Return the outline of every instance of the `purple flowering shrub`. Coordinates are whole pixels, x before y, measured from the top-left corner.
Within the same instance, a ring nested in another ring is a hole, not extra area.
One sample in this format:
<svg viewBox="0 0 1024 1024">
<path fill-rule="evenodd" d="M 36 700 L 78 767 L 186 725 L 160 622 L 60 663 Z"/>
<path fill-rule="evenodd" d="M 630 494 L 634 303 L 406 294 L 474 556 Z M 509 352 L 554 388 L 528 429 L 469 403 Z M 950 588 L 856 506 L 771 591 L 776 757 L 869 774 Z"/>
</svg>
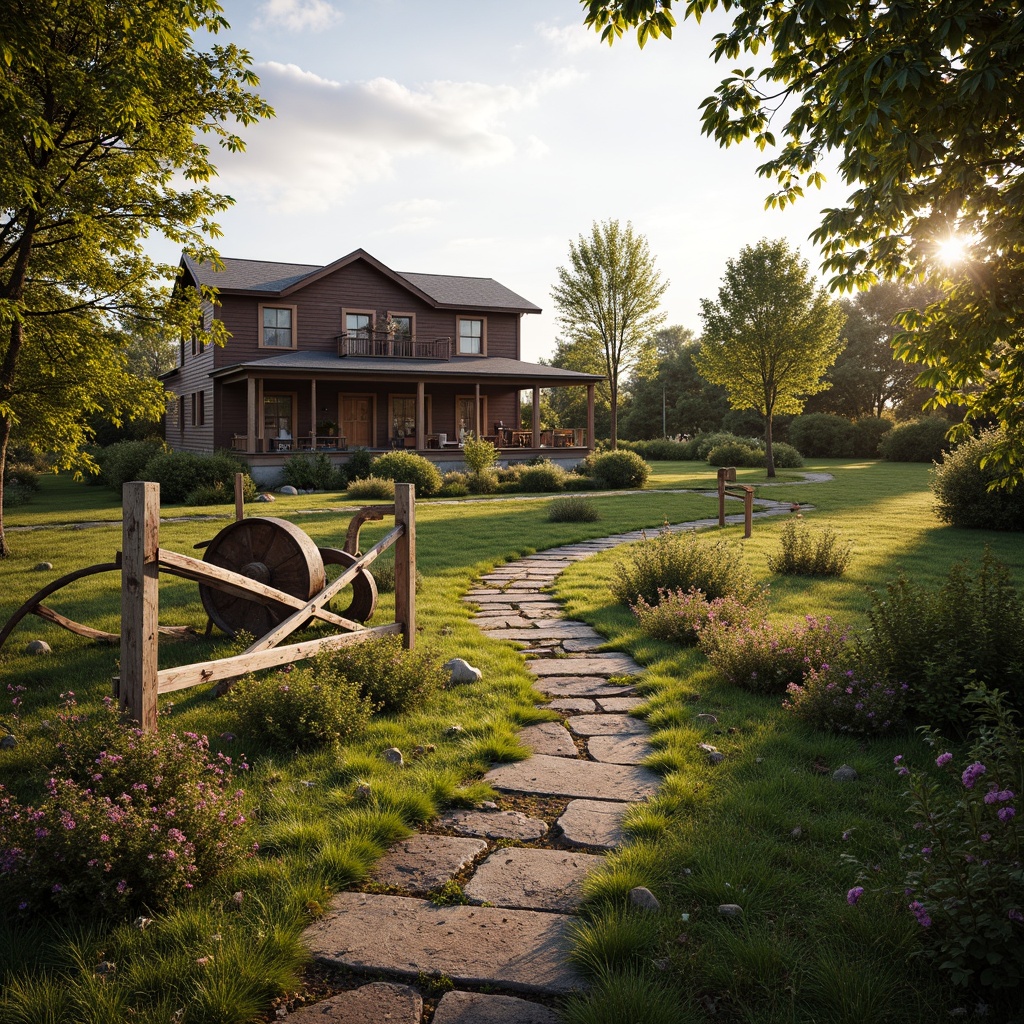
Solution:
<svg viewBox="0 0 1024 1024">
<path fill-rule="evenodd" d="M 976 706 L 980 725 L 966 765 L 960 766 L 947 750 L 935 757 L 935 770 L 912 770 L 899 754 L 895 759 L 895 771 L 906 780 L 915 838 L 900 851 L 905 873 L 896 891 L 918 924 L 923 950 L 959 986 L 1011 989 L 1024 985 L 1024 815 L 1018 813 L 1024 788 L 1024 740 L 1002 693 L 978 686 L 967 699 Z M 851 905 L 865 896 L 870 871 L 862 869 L 856 886 L 846 896 Z M 941 738 L 929 729 L 921 729 L 928 742 L 941 751 Z"/>
<path fill-rule="evenodd" d="M 651 605 L 642 596 L 630 607 L 641 629 L 647 636 L 682 645 L 696 644 L 700 630 L 713 620 L 728 626 L 762 620 L 764 616 L 764 600 L 755 598 L 750 604 L 728 595 L 709 601 L 703 591 L 693 587 L 688 590 L 659 589 L 657 604 Z"/>
<path fill-rule="evenodd" d="M 833 624 L 830 616 L 822 619 L 807 615 L 804 620 L 793 625 L 781 626 L 768 621 L 732 623 L 712 619 L 699 633 L 699 646 L 713 666 L 732 683 L 757 693 L 783 693 L 791 683 L 801 683 L 805 673 L 813 668 L 840 661 L 847 643 L 847 630 Z"/>
<path fill-rule="evenodd" d="M 907 684 L 892 684 L 884 680 L 863 678 L 863 674 L 851 668 L 843 669 L 827 663 L 807 670 L 802 683 L 790 683 L 783 707 L 814 728 L 833 731 L 868 735 L 886 732 L 902 720 L 906 701 Z"/>
<path fill-rule="evenodd" d="M 57 741 L 41 798 L 24 806 L 0 787 L 0 905 L 19 913 L 74 909 L 112 913 L 161 908 L 253 852 L 243 811 L 244 792 L 235 786 L 234 771 L 247 769 L 221 754 L 211 755 L 207 739 L 192 733 L 156 735 L 123 725 L 111 701 L 103 712 L 85 718 L 77 710 L 71 693 L 54 727 Z"/>
</svg>

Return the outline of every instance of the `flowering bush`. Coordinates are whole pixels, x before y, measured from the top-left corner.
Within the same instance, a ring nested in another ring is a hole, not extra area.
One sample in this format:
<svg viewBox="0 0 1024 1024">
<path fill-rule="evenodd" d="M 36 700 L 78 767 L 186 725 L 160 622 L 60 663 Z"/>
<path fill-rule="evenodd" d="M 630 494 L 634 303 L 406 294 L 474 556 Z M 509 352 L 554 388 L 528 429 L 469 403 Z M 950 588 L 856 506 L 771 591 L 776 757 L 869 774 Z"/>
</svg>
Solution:
<svg viewBox="0 0 1024 1024">
<path fill-rule="evenodd" d="M 781 533 L 779 549 L 768 557 L 768 567 L 772 572 L 780 574 L 822 576 L 842 576 L 848 566 L 851 555 L 851 543 L 840 539 L 829 526 L 817 533 L 812 534 L 801 517 L 797 516 L 786 523 Z"/>
<path fill-rule="evenodd" d="M 832 625 L 831 616 L 821 620 L 807 615 L 803 621 L 791 626 L 780 626 L 768 621 L 731 623 L 712 620 L 699 632 L 698 643 L 712 665 L 730 682 L 758 693 L 783 693 L 791 683 L 800 683 L 805 673 L 813 668 L 838 662 L 841 658 L 847 641 L 847 630 Z"/>
<path fill-rule="evenodd" d="M 123 726 L 111 701 L 106 711 L 86 719 L 78 713 L 71 693 L 55 727 L 58 742 L 43 796 L 36 803 L 22 806 L 0 787 L 0 902 L 12 911 L 81 908 L 93 913 L 159 908 L 237 862 L 253 849 L 246 839 L 246 819 L 242 811 L 244 792 L 234 786 L 231 758 L 210 754 L 207 738 L 193 734 L 157 736 Z"/>
<path fill-rule="evenodd" d="M 732 596 L 719 597 L 710 602 L 702 591 L 694 587 L 687 590 L 659 590 L 659 600 L 653 607 L 640 596 L 631 607 L 641 629 L 647 636 L 683 645 L 696 644 L 700 630 L 712 621 L 728 627 L 763 619 L 763 601 L 755 598 L 753 604 L 747 604 Z"/>
<path fill-rule="evenodd" d="M 932 772 L 911 771 L 900 754 L 895 759 L 895 770 L 908 781 L 909 810 L 914 820 L 915 838 L 900 853 L 906 871 L 898 889 L 919 926 L 923 949 L 957 985 L 1013 989 L 1024 983 L 1024 828 L 1016 806 L 1024 784 L 1024 745 L 1002 693 L 978 686 L 968 700 L 978 708 L 979 732 L 965 767 L 957 768 L 953 755 L 945 750 L 934 759 L 935 768 L 948 778 L 940 782 Z M 864 885 L 851 889 L 846 899 L 853 904 L 865 893 Z M 940 750 L 941 737 L 927 729 L 921 729 L 928 741 Z M 864 882 L 871 874 L 863 869 L 857 881 Z"/>
<path fill-rule="evenodd" d="M 891 684 L 882 680 L 865 680 L 853 669 L 842 670 L 826 663 L 818 668 L 812 667 L 805 673 L 803 683 L 790 683 L 787 689 L 788 697 L 782 707 L 815 728 L 861 734 L 881 733 L 889 730 L 902 719 L 906 698 L 907 684 Z"/>
</svg>

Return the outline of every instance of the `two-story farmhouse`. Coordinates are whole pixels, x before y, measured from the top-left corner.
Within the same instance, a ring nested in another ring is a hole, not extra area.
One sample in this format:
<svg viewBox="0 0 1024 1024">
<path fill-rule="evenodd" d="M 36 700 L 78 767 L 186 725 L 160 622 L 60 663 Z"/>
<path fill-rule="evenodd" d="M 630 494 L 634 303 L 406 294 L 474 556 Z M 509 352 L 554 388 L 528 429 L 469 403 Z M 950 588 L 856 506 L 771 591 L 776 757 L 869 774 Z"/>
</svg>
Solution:
<svg viewBox="0 0 1024 1024">
<path fill-rule="evenodd" d="M 341 463 L 352 448 L 412 448 L 440 463 L 460 462 L 460 442 L 468 432 L 491 439 L 506 458 L 523 459 L 542 454 L 562 460 L 580 459 L 593 445 L 594 385 L 603 378 L 520 360 L 520 318 L 540 309 L 493 279 L 396 272 L 360 249 L 324 267 L 224 258 L 222 271 L 183 257 L 180 287 L 212 286 L 217 289 L 217 304 L 206 304 L 206 316 L 221 318 L 232 339 L 224 349 L 183 338 L 177 367 L 163 378 L 177 399 L 166 422 L 166 439 L 173 448 L 201 452 L 228 447 L 245 454 L 259 479 L 272 480 L 286 459 L 297 451 L 325 451 Z M 540 388 L 586 387 L 588 423 L 557 431 L 540 422 Z M 520 392 L 533 392 L 532 425 L 520 430 Z"/>
</svg>

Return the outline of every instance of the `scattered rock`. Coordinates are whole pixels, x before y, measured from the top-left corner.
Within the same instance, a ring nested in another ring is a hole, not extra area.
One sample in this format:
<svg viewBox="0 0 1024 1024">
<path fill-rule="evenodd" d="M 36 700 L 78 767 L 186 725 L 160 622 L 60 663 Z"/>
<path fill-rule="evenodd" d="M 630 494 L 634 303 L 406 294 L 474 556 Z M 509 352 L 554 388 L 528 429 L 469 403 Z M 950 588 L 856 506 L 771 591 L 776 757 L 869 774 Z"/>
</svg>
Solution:
<svg viewBox="0 0 1024 1024">
<path fill-rule="evenodd" d="M 496 811 L 500 808 L 497 803 L 493 801 L 482 801 L 478 806 L 481 811 Z"/>
<path fill-rule="evenodd" d="M 7 750 L 14 749 L 17 745 L 17 738 L 12 734 L 8 734 L 0 738 L 0 750 Z"/>
<path fill-rule="evenodd" d="M 404 766 L 404 761 L 402 751 L 395 747 L 392 747 L 385 750 L 382 755 L 384 759 L 390 763 L 400 766 Z"/>
<path fill-rule="evenodd" d="M 372 792 L 370 785 L 366 783 L 361 783 L 356 787 L 354 795 L 356 799 L 364 801 L 370 799 Z"/>
<path fill-rule="evenodd" d="M 736 904 L 723 904 L 718 906 L 718 912 L 721 916 L 734 918 L 742 916 L 742 908 Z"/>
<path fill-rule="evenodd" d="M 842 765 L 833 773 L 832 778 L 834 782 L 850 782 L 857 781 L 859 777 L 855 769 L 849 765 Z"/>
<path fill-rule="evenodd" d="M 106 975 L 114 973 L 116 969 L 116 964 L 105 960 L 97 964 L 94 972 L 98 975 Z"/>
<path fill-rule="evenodd" d="M 701 713 L 696 716 L 696 720 L 709 725 L 718 723 L 718 719 L 715 715 L 707 713 Z"/>
<path fill-rule="evenodd" d="M 276 500 L 274 496 L 268 492 L 264 492 L 257 495 L 253 502 L 260 503 L 271 503 Z"/>
<path fill-rule="evenodd" d="M 285 485 L 277 489 L 279 494 L 295 496 L 299 494 L 299 491 L 293 485 Z"/>
<path fill-rule="evenodd" d="M 653 961 L 653 966 L 660 971 L 668 971 L 671 961 L 667 958 L 660 958 Z"/>
<path fill-rule="evenodd" d="M 45 641 L 37 639 L 29 642 L 25 648 L 25 653 L 32 655 L 48 655 L 52 653 L 49 644 Z"/>
<path fill-rule="evenodd" d="M 656 912 L 660 910 L 660 903 L 653 893 L 645 887 L 638 886 L 631 889 L 629 893 L 629 899 L 631 906 L 646 911 Z"/>
<path fill-rule="evenodd" d="M 803 834 L 802 827 L 798 826 L 791 830 L 790 837 L 793 839 L 800 839 Z"/>
<path fill-rule="evenodd" d="M 34 571 L 51 571 L 54 567 L 52 563 L 47 561 L 43 561 L 35 565 L 33 568 Z"/>
<path fill-rule="evenodd" d="M 448 737 L 453 737 L 461 735 L 465 732 L 464 728 L 459 724 L 453 724 L 446 729 L 444 735 Z"/>
<path fill-rule="evenodd" d="M 725 755 L 719 751 L 712 744 L 700 743 L 697 748 L 705 753 L 708 763 L 714 765 L 721 763 L 725 759 Z"/>
<path fill-rule="evenodd" d="M 483 675 L 479 669 L 472 666 L 462 658 L 454 658 L 445 663 L 443 667 L 450 672 L 450 685 L 457 685 L 466 684 L 480 681 Z"/>
</svg>

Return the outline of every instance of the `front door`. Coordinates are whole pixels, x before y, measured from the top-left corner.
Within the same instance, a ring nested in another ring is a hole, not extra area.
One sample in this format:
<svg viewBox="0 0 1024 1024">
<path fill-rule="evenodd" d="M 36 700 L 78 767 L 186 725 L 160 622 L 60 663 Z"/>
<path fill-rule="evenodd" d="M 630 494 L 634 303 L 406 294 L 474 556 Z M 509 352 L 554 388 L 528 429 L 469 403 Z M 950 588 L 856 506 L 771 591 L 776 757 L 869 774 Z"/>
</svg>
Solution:
<svg viewBox="0 0 1024 1024">
<path fill-rule="evenodd" d="M 374 447 L 373 414 L 373 400 L 371 396 L 350 395 L 341 397 L 340 430 L 350 447 Z"/>
</svg>

